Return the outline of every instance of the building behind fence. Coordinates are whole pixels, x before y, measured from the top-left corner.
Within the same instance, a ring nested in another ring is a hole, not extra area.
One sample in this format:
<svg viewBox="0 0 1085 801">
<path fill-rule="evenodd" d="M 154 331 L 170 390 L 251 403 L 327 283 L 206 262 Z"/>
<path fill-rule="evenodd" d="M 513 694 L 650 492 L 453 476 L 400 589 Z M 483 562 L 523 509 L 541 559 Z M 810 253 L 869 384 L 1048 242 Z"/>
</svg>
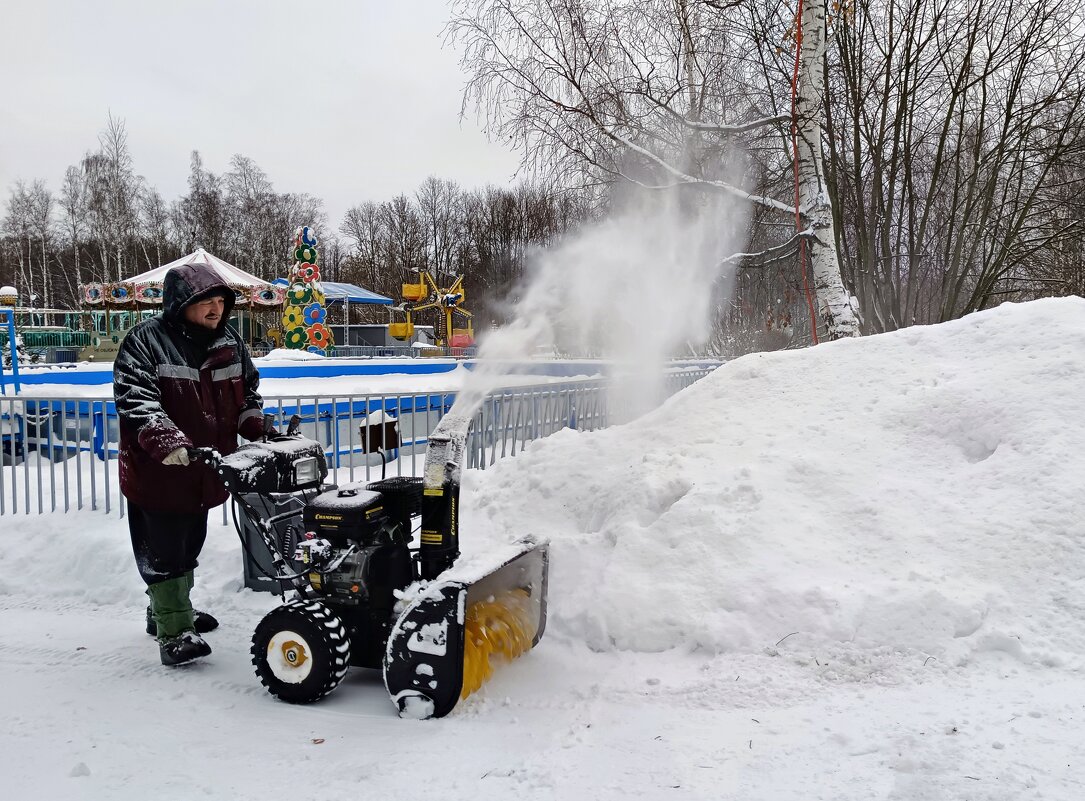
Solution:
<svg viewBox="0 0 1085 801">
<path fill-rule="evenodd" d="M 119 490 L 117 471 L 118 426 L 112 397 L 8 397 L 0 397 L 0 515 L 31 514 L 89 509 L 124 515 L 125 505 Z M 277 429 L 284 430 L 293 414 L 301 418 L 301 433 L 324 444 L 331 476 L 337 483 L 379 479 L 384 471 L 391 476 L 420 476 L 428 437 L 455 399 L 454 393 L 419 393 L 415 394 L 265 397 L 265 413 L 274 415 Z M 610 383 L 602 379 L 584 379 L 502 389 L 489 393 L 472 422 L 467 442 L 467 468 L 484 469 L 499 459 L 517 454 L 526 444 L 566 427 L 589 432 L 611 423 Z M 382 418 L 398 421 L 399 446 L 385 454 L 368 452 L 360 430 L 368 420 Z M 666 375 L 666 391 L 669 395 L 708 374 L 711 368 L 673 370 Z"/>
</svg>

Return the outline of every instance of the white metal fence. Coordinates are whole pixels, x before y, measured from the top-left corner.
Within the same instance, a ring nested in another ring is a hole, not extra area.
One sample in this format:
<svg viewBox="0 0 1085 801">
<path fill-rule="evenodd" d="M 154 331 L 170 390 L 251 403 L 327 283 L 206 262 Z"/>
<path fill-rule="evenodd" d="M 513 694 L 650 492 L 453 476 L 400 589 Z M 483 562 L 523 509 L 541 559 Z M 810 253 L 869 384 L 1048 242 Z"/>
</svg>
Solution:
<svg viewBox="0 0 1085 801">
<path fill-rule="evenodd" d="M 124 515 L 125 506 L 117 475 L 118 426 L 112 397 L 0 397 L 0 515 L 31 514 L 89 509 Z M 265 398 L 265 413 L 275 415 L 277 428 L 284 431 L 292 415 L 301 417 L 301 434 L 323 443 L 334 481 L 377 480 L 385 469 L 390 476 L 421 475 L 428 435 L 454 402 L 454 393 L 279 397 Z M 566 427 L 589 431 L 607 426 L 611 420 L 610 384 L 602 379 L 583 379 L 497 390 L 486 397 L 472 424 L 467 443 L 467 468 L 484 469 L 498 459 L 517 454 L 529 442 Z M 367 452 L 360 430 L 377 411 L 398 422 L 399 446 L 384 454 Z M 669 395 L 708 374 L 712 368 L 674 370 L 666 374 L 666 390 Z"/>
</svg>

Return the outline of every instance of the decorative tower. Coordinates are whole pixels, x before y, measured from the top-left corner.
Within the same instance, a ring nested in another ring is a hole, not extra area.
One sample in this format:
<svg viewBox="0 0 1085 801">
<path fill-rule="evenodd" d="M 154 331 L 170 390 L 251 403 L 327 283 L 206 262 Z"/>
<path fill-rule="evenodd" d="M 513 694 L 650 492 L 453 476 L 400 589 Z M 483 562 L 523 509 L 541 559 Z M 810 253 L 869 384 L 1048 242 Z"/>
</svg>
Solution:
<svg viewBox="0 0 1085 801">
<path fill-rule="evenodd" d="M 312 229 L 306 226 L 297 228 L 294 241 L 294 263 L 289 276 L 290 285 L 286 295 L 286 303 L 283 313 L 283 344 L 290 349 L 303 349 L 321 355 L 327 355 L 334 343 L 331 332 L 325 324 L 327 313 L 324 294 L 321 287 L 318 263 L 317 239 Z"/>
</svg>

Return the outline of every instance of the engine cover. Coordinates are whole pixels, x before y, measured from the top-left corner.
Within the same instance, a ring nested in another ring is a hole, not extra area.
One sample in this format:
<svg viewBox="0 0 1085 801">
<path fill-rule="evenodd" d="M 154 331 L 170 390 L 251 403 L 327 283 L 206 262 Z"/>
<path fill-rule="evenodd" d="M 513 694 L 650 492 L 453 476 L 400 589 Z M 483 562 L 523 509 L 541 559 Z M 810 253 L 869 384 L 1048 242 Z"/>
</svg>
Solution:
<svg viewBox="0 0 1085 801">
<path fill-rule="evenodd" d="M 317 496 L 306 506 L 303 517 L 305 529 L 338 545 L 351 540 L 363 546 L 386 544 L 395 541 L 395 526 L 389 515 L 385 499 L 380 493 L 365 489 L 364 484 L 349 484 L 339 488 L 329 490 Z"/>
</svg>

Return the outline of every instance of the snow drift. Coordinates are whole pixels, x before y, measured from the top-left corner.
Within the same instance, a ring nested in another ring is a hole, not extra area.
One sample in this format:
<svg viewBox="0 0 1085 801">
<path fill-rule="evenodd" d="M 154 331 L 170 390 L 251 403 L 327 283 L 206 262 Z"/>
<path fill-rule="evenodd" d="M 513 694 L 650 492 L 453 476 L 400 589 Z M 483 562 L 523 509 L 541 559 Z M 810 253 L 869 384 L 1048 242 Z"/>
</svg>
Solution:
<svg viewBox="0 0 1085 801">
<path fill-rule="evenodd" d="M 563 430 L 485 471 L 466 471 L 462 499 L 463 561 L 528 533 L 548 537 L 553 543 L 548 638 L 578 641 L 597 651 L 693 649 L 760 654 L 765 649 L 861 651 L 913 650 L 955 665 L 988 650 L 1040 665 L 1081 666 L 1085 649 L 1081 504 L 1085 433 L 1078 423 L 1085 390 L 1085 300 L 1073 298 L 1003 306 L 959 321 L 790 352 L 751 355 L 734 361 L 630 424 L 592 433 Z M 124 523 L 99 512 L 49 516 L 47 536 L 38 533 L 38 518 L 8 517 L 5 560 L 20 567 L 0 574 L 0 594 L 141 607 L 145 601 L 131 558 Z M 232 532 L 213 524 L 196 592 L 225 614 L 267 608 L 272 599 L 235 592 L 240 584 L 238 543 Z"/>
<path fill-rule="evenodd" d="M 240 545 L 215 512 L 197 575 L 196 602 L 221 620 L 204 664 L 165 670 L 143 628 L 146 598 L 130 552 L 125 521 L 103 511 L 0 517 L 1 700 L 6 717 L 3 776 L 12 798 L 248 799 L 348 796 L 359 788 L 391 798 L 564 799 L 686 798 L 709 801 L 1032 799 L 1078 800 L 1085 777 L 1080 761 L 1083 582 L 1080 511 L 1085 459 L 1080 422 L 1085 395 L 1085 300 L 1071 299 L 998 308 L 952 324 L 738 360 L 631 424 L 595 434 L 564 431 L 481 473 L 466 472 L 461 540 L 470 557 L 528 532 L 553 542 L 549 623 L 544 640 L 446 718 L 421 724 L 397 719 L 378 676 L 353 670 L 340 690 L 314 707 L 276 703 L 259 688 L 248 660 L 251 631 L 276 598 L 241 590 Z M 187 753 L 192 759 L 163 763 L 162 753 Z M 403 771 L 405 753 L 426 754 Z"/>
<path fill-rule="evenodd" d="M 583 641 L 594 650 L 699 648 L 714 651 L 759 651 L 768 647 L 915 650 L 958 664 L 991 649 L 1039 664 L 1078 664 L 1085 649 L 1081 504 L 1085 434 L 1075 418 L 1085 391 L 1085 301 L 1075 298 L 999 307 L 959 321 L 790 352 L 755 354 L 736 360 L 633 423 L 592 434 L 565 431 L 534 444 L 522 455 L 464 479 L 464 549 L 526 533 L 546 535 L 553 541 L 549 632 Z"/>
</svg>

